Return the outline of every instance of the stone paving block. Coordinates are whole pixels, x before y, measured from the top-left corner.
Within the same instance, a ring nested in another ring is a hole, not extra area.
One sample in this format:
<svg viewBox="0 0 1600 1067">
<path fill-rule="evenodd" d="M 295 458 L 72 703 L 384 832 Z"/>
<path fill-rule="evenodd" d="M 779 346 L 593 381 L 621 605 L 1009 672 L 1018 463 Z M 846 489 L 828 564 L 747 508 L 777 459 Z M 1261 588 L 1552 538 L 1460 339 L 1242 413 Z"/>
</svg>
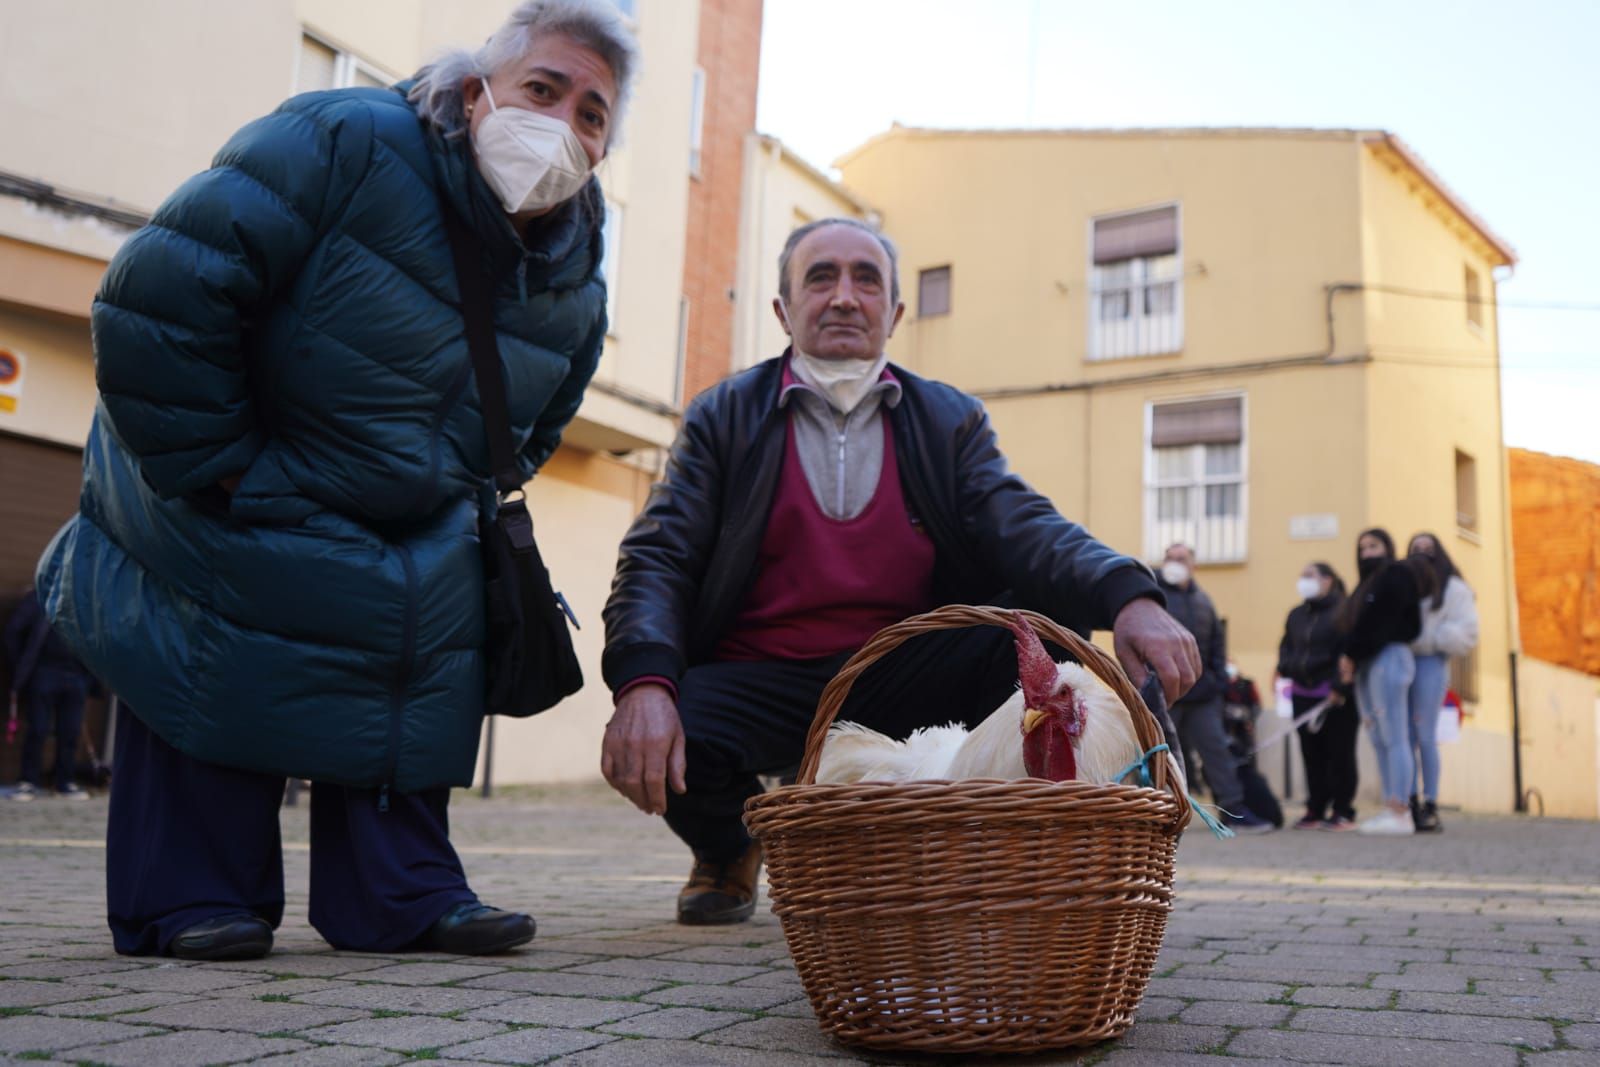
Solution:
<svg viewBox="0 0 1600 1067">
<path fill-rule="evenodd" d="M 229 998 L 259 999 L 265 997 L 292 997 L 309 993 L 338 989 L 355 988 L 353 983 L 321 978 L 290 978 L 245 986 L 233 987 L 214 991 L 215 996 Z"/>
<path fill-rule="evenodd" d="M 815 1012 L 809 1000 L 803 997 L 798 999 L 785 1002 L 767 1009 L 763 1014 L 809 1019 L 815 1019 Z"/>
<path fill-rule="evenodd" d="M 132 961 L 95 959 L 43 959 L 0 967 L 0 978 L 11 979 L 23 978 L 40 979 L 53 979 L 140 969 L 146 965 Z"/>
<path fill-rule="evenodd" d="M 1232 1061 L 1232 1057 L 1221 1058 L 1211 1055 L 1123 1048 L 1116 1048 L 1103 1059 L 1098 1061 L 1097 1067 L 1218 1067 L 1219 1063 Z M 1274 1067 L 1294 1061 L 1253 1059 L 1246 1061 L 1250 1067 Z M 1081 1056 L 1075 1063 L 1084 1062 Z M 1033 1064 L 1033 1058 L 1029 1057 L 1029 1064 Z"/>
<path fill-rule="evenodd" d="M 326 1045 L 312 1048 L 302 1051 L 268 1057 L 254 1062 L 264 1067 L 388 1067 L 406 1062 L 406 1057 L 401 1054 L 371 1047 Z"/>
<path fill-rule="evenodd" d="M 1457 977 L 1468 980 L 1523 981 L 1543 981 L 1545 976 L 1537 969 L 1503 966 L 1475 965 L 1452 963 L 1414 963 L 1405 965 L 1404 975 L 1426 975 L 1442 977 Z"/>
<path fill-rule="evenodd" d="M 28 1015 L 6 1018 L 0 1016 L 0 1053 L 56 1052 L 83 1046 L 140 1037 L 161 1032 L 152 1028 L 128 1025 L 120 1022 L 58 1018 L 36 1015 Z"/>
<path fill-rule="evenodd" d="M 1174 998 L 1145 996 L 1142 1000 L 1136 1016 L 1139 1021 L 1161 1021 L 1173 1018 L 1187 1006 L 1185 1002 Z"/>
<path fill-rule="evenodd" d="M 652 959 L 638 959 L 618 958 L 580 966 L 573 969 L 573 973 L 593 974 L 619 977 L 646 978 L 677 982 L 701 984 L 717 984 L 764 975 L 770 973 L 759 967 L 668 961 Z M 793 981 L 793 974 L 785 974 Z"/>
<path fill-rule="evenodd" d="M 555 970 L 576 966 L 611 957 L 603 955 L 580 954 L 564 951 L 535 949 L 524 951 L 506 960 L 507 967 L 512 970 Z"/>
<path fill-rule="evenodd" d="M 504 973 L 463 983 L 458 989 L 487 989 L 529 994 L 622 998 L 633 997 L 661 988 L 665 983 L 659 979 L 626 978 L 552 971 L 509 971 Z"/>
<path fill-rule="evenodd" d="M 870 1062 L 863 1060 L 815 1056 L 682 1041 L 630 1040 L 612 1043 L 554 1061 L 552 1067 L 839 1067 L 843 1064 Z M 1043 1059 L 1028 1057 L 1028 1067 L 1043 1067 Z M 894 1062 L 884 1059 L 871 1062 Z"/>
<path fill-rule="evenodd" d="M 536 1063 L 592 1048 L 618 1039 L 611 1036 L 580 1030 L 534 1027 L 441 1049 L 439 1055 L 451 1060 L 468 1059 L 518 1064 Z"/>
<path fill-rule="evenodd" d="M 1597 1059 L 1593 1052 L 1582 1050 L 1563 1050 L 1559 1051 L 1526 1054 L 1523 1059 L 1523 1067 L 1595 1067 Z"/>
<path fill-rule="evenodd" d="M 1578 1022 L 1600 1022 L 1600 999 L 1562 992 L 1552 987 L 1532 992 L 1525 995 L 1414 993 L 1402 993 L 1397 1006 L 1400 1010 L 1518 1018 L 1551 1019 L 1568 1019 Z"/>
<path fill-rule="evenodd" d="M 540 940 L 540 948 L 566 953 L 612 958 L 619 957 L 646 958 L 684 948 L 682 943 L 670 941 L 644 941 L 621 939 L 611 939 L 583 938 Z"/>
<path fill-rule="evenodd" d="M 630 1001 L 551 996 L 531 996 L 517 998 L 470 1012 L 465 1016 L 470 1019 L 554 1027 L 588 1028 L 654 1010 L 656 1006 Z"/>
<path fill-rule="evenodd" d="M 152 992 L 148 993 L 127 993 L 90 1000 L 56 1004 L 41 1008 L 38 1013 L 47 1015 L 76 1017 L 114 1015 L 127 1012 L 135 1012 L 168 1005 L 198 1002 L 202 999 L 192 995 Z"/>
<path fill-rule="evenodd" d="M 641 998 L 647 1002 L 677 1006 L 730 1010 L 759 1011 L 793 1000 L 790 990 L 747 986 L 681 985 L 671 986 L 645 995 Z"/>
<path fill-rule="evenodd" d="M 1469 987 L 1469 978 L 1457 975 L 1407 974 L 1393 975 L 1386 974 L 1376 976 L 1370 984 L 1374 990 L 1449 993 L 1465 994 Z"/>
<path fill-rule="evenodd" d="M 371 1016 L 366 1012 L 345 1008 L 233 998 L 209 1000 L 160 1007 L 122 1017 L 119 1021 L 181 1029 L 237 1030 L 256 1033 L 287 1032 Z"/>
<path fill-rule="evenodd" d="M 383 1010 L 438 1015 L 487 1007 L 517 997 L 514 992 L 453 987 L 364 985 L 348 985 L 338 988 L 295 996 L 296 1003 L 333 1006 L 371 1011 Z"/>
<path fill-rule="evenodd" d="M 0 1008 L 32 1008 L 44 1005 L 79 1001 L 87 998 L 112 996 L 124 991 L 115 988 L 23 979 L 0 981 Z"/>
<path fill-rule="evenodd" d="M 1291 999 L 1299 1005 L 1369 1010 L 1388 1007 L 1394 995 L 1391 990 L 1338 987 L 1305 986 L 1295 990 Z"/>
<path fill-rule="evenodd" d="M 393 966 L 393 958 L 378 958 L 350 955 L 329 951 L 310 953 L 292 953 L 277 951 L 261 959 L 249 961 L 232 961 L 219 966 L 231 971 L 287 974 L 303 978 L 334 977 L 351 975 Z"/>
<path fill-rule="evenodd" d="M 1297 1013 L 1289 1024 L 1291 1029 L 1382 1037 L 1421 1038 L 1489 1043 L 1516 1044 L 1535 1049 L 1548 1049 L 1556 1043 L 1554 1028 L 1547 1022 L 1493 1017 L 1430 1014 L 1415 1012 L 1385 1010 L 1358 1012 L 1321 1008 L 1306 1008 Z"/>
<path fill-rule="evenodd" d="M 1259 982 L 1217 980 L 1202 977 L 1153 978 L 1147 986 L 1147 994 L 1180 998 L 1258 1002 L 1283 998 L 1288 991 L 1288 985 Z"/>
<path fill-rule="evenodd" d="M 1417 962 L 1444 963 L 1448 954 L 1445 949 L 1432 947 L 1399 947 L 1368 944 L 1337 945 L 1284 942 L 1274 946 L 1265 958 L 1305 960 L 1314 965 L 1318 963 L 1337 969 L 1349 968 L 1354 964 L 1366 965 L 1371 960 L 1393 965 Z"/>
<path fill-rule="evenodd" d="M 359 980 L 363 982 L 377 982 L 411 986 L 438 985 L 485 977 L 502 973 L 506 968 L 491 966 L 470 966 L 452 963 L 407 963 L 366 971 L 360 974 Z"/>
<path fill-rule="evenodd" d="M 734 1045 L 757 1049 L 794 1052 L 815 1056 L 848 1057 L 850 1053 L 824 1035 L 814 1020 L 772 1017 L 763 1018 L 714 1031 L 701 1037 L 699 1041 L 725 1045 Z"/>
<path fill-rule="evenodd" d="M 506 1027 L 481 1021 L 462 1021 L 421 1016 L 398 1016 L 341 1023 L 308 1031 L 303 1035 L 319 1042 L 338 1043 L 377 1047 L 405 1052 L 427 1048 L 447 1046 L 479 1039 L 504 1031 Z"/>
<path fill-rule="evenodd" d="M 739 980 L 731 984 L 742 987 L 749 986 L 755 986 L 769 988 L 780 988 L 798 991 L 801 987 L 799 979 L 796 973 L 792 971 L 767 971 L 749 978 Z"/>
<path fill-rule="evenodd" d="M 679 949 L 654 958 L 691 962 L 759 966 L 763 967 L 771 965 L 780 960 L 787 960 L 787 951 L 780 947 L 765 946 L 753 948 L 741 946 L 699 946 Z"/>
<path fill-rule="evenodd" d="M 1517 1067 L 1519 1055 L 1515 1047 L 1499 1045 L 1476 1045 L 1460 1042 L 1383 1038 L 1349 1035 L 1331 1041 L 1327 1035 L 1301 1031 L 1267 1030 L 1247 1030 L 1234 1037 L 1226 1048 L 1229 1057 L 1272 1057 L 1304 1063 L 1350 1065 L 1356 1067 Z"/>
<path fill-rule="evenodd" d="M 1279 1025 L 1288 1017 L 1293 1009 L 1286 1005 L 1256 1004 L 1233 1001 L 1205 1001 L 1194 1003 L 1182 1011 L 1178 1021 L 1190 1024 L 1271 1028 Z"/>
<path fill-rule="evenodd" d="M 1591 1050 L 1600 1050 L 1600 1025 L 1585 1023 L 1567 1026 L 1562 1033 L 1566 1043 L 1578 1049 Z"/>
<path fill-rule="evenodd" d="M 217 1031 L 185 1031 L 135 1039 L 112 1045 L 104 1045 L 76 1050 L 74 1059 L 116 1067 L 202 1067 L 251 1061 L 274 1054 L 305 1050 L 312 1047 L 309 1042 L 280 1038 L 268 1038 Z"/>
<path fill-rule="evenodd" d="M 1138 1049 L 1178 1052 L 1199 1052 L 1224 1045 L 1228 1037 L 1228 1031 L 1222 1026 L 1190 1025 L 1180 1022 L 1170 1023 L 1154 1022 L 1136 1024 L 1121 1040 L 1123 1047 Z"/>
<path fill-rule="evenodd" d="M 1325 969 L 1311 970 L 1290 961 L 1276 960 L 1257 966 L 1242 966 L 1220 963 L 1204 965 L 1186 964 L 1179 967 L 1171 977 L 1189 979 L 1222 980 L 1236 982 L 1266 982 L 1280 984 L 1309 984 L 1366 986 L 1380 970 L 1343 970 Z"/>
<path fill-rule="evenodd" d="M 1585 968 L 1580 958 L 1549 954 L 1494 952 L 1460 949 L 1451 952 L 1451 963 L 1483 969 L 1497 969 L 1502 968 L 1543 970 L 1548 969 L 1581 971 Z"/>
<path fill-rule="evenodd" d="M 164 964 L 140 969 L 67 978 L 64 982 L 91 985 L 109 985 L 131 990 L 207 994 L 223 988 L 259 983 L 260 977 L 250 974 L 221 970 L 203 965 Z"/>
<path fill-rule="evenodd" d="M 621 1035 L 663 1039 L 688 1039 L 738 1023 L 750 1021 L 752 1016 L 739 1012 L 706 1010 L 687 1006 L 663 1009 L 609 1023 L 598 1028 L 604 1032 Z"/>
</svg>

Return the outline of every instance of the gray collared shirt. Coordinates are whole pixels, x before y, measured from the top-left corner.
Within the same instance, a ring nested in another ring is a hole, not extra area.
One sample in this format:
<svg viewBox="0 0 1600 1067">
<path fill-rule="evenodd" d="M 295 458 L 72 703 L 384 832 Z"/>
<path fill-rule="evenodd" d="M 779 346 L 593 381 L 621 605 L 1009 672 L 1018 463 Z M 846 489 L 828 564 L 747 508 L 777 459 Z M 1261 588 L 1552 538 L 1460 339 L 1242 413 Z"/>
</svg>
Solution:
<svg viewBox="0 0 1600 1067">
<path fill-rule="evenodd" d="M 883 406 L 897 407 L 902 391 L 899 383 L 886 374 L 848 415 L 841 415 L 821 392 L 798 380 L 786 385 L 779 397 L 779 408 L 790 408 L 790 425 L 802 467 L 819 506 L 830 519 L 847 520 L 858 516 L 873 499 L 881 475 L 884 456 Z"/>
</svg>

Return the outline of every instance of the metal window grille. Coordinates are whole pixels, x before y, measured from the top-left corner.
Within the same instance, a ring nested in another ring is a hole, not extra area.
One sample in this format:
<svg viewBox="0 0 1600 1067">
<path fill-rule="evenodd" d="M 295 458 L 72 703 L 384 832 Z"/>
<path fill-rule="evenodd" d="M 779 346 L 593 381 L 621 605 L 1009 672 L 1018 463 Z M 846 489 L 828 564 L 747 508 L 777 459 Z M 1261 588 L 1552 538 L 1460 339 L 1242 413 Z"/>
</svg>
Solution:
<svg viewBox="0 0 1600 1067">
<path fill-rule="evenodd" d="M 1158 558 L 1171 543 L 1183 542 L 1193 546 L 1199 562 L 1235 562 L 1245 560 L 1248 547 L 1248 485 L 1242 397 L 1236 396 L 1151 406 L 1146 465 L 1145 557 Z"/>
<path fill-rule="evenodd" d="M 1182 294 L 1177 208 L 1172 206 L 1093 220 L 1091 265 L 1090 360 L 1101 360 L 1176 352 L 1182 348 Z"/>
</svg>

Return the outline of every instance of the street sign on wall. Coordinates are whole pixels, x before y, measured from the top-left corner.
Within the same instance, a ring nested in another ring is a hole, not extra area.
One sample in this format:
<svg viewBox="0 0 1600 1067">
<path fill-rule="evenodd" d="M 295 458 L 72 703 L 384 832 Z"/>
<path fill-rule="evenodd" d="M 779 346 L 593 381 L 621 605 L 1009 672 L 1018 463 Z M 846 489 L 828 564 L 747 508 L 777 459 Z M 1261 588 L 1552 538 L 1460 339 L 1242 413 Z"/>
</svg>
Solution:
<svg viewBox="0 0 1600 1067">
<path fill-rule="evenodd" d="M 0 412 L 16 413 L 23 387 L 25 359 L 21 353 L 10 349 L 0 348 Z"/>
</svg>

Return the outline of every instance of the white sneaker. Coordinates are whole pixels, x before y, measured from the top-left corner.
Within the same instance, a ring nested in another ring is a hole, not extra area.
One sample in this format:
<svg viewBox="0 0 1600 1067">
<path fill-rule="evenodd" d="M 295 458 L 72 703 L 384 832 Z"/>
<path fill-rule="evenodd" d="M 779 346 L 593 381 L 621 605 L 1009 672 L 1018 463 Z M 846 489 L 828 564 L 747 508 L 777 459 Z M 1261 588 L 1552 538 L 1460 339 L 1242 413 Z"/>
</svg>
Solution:
<svg viewBox="0 0 1600 1067">
<path fill-rule="evenodd" d="M 30 802 L 36 799 L 38 793 L 34 786 L 23 781 L 6 793 L 7 798 L 15 802 Z"/>
<path fill-rule="evenodd" d="M 1397 812 L 1386 808 L 1377 814 L 1359 823 L 1357 829 L 1360 833 L 1374 835 L 1409 835 L 1415 832 L 1413 820 L 1409 812 Z"/>
</svg>

